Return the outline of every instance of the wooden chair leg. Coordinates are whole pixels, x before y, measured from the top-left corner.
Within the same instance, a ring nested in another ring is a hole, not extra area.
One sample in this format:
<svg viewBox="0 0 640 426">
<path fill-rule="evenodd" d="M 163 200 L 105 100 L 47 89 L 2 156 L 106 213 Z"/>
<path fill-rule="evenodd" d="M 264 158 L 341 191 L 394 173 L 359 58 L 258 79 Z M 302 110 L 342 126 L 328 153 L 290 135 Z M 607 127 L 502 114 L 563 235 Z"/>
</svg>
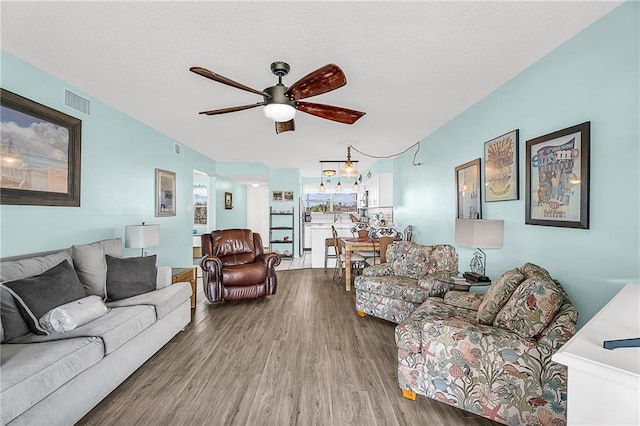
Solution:
<svg viewBox="0 0 640 426">
<path fill-rule="evenodd" d="M 416 392 L 408 390 L 409 389 L 401 389 L 402 391 L 402 395 L 403 397 L 413 401 L 415 401 L 416 397 Z"/>
<path fill-rule="evenodd" d="M 366 317 L 368 315 L 363 311 L 358 310 L 356 311 L 358 316 L 362 317 Z"/>
</svg>

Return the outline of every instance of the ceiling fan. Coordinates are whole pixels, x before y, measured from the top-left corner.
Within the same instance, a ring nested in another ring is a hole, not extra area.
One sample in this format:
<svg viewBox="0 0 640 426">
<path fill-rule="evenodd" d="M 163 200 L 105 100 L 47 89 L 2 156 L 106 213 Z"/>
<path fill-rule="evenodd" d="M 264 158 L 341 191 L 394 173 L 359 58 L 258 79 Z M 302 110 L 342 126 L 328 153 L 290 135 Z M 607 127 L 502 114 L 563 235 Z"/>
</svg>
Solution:
<svg viewBox="0 0 640 426">
<path fill-rule="evenodd" d="M 261 91 L 241 84 L 204 68 L 195 66 L 190 68 L 190 71 L 223 84 L 263 96 L 263 101 L 258 103 L 212 110 L 199 112 L 200 114 L 215 115 L 244 110 L 264 105 L 265 116 L 274 120 L 277 134 L 295 130 L 295 124 L 293 119 L 297 110 L 326 119 L 347 124 L 353 124 L 366 113 L 341 107 L 300 101 L 300 100 L 332 91 L 346 84 L 346 77 L 341 69 L 335 64 L 328 64 L 306 75 L 289 87 L 283 85 L 282 78 L 289 73 L 290 67 L 287 63 L 279 61 L 271 64 L 271 72 L 278 77 L 278 83 Z"/>
</svg>

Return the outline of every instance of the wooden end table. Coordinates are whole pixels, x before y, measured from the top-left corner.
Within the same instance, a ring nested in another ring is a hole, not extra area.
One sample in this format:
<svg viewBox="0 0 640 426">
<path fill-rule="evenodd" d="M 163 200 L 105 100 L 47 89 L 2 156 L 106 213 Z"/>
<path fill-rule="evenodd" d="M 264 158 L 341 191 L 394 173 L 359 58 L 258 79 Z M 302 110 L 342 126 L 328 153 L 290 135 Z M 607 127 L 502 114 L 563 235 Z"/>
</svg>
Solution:
<svg viewBox="0 0 640 426">
<path fill-rule="evenodd" d="M 180 282 L 190 282 L 192 290 L 191 300 L 191 307 L 192 309 L 196 307 L 196 303 L 197 275 L 197 271 L 196 267 L 190 267 L 186 268 L 172 268 L 172 284 Z"/>
</svg>

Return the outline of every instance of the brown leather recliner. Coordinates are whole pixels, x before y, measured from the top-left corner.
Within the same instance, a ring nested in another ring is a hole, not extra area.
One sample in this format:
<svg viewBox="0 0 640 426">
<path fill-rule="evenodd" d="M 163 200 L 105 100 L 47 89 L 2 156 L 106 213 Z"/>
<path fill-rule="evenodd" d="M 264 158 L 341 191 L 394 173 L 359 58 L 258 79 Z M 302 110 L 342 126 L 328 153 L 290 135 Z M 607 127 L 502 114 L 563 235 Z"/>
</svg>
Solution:
<svg viewBox="0 0 640 426">
<path fill-rule="evenodd" d="M 200 263 L 203 273 L 203 286 L 206 297 L 211 303 L 247 299 L 254 299 L 275 294 L 277 286 L 277 279 L 275 267 L 280 264 L 280 256 L 276 253 L 264 253 L 261 235 L 248 229 L 219 230 L 201 235 L 203 257 Z"/>
</svg>

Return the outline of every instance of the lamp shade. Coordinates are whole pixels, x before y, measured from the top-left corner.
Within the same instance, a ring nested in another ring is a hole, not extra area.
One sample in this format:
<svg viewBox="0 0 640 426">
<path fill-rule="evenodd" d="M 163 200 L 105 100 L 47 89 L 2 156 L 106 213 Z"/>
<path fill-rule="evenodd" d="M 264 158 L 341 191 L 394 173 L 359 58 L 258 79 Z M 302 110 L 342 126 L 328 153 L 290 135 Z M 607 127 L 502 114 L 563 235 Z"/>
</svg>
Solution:
<svg viewBox="0 0 640 426">
<path fill-rule="evenodd" d="M 159 225 L 147 225 L 143 224 L 141 225 L 129 225 L 125 227 L 125 247 L 130 248 L 145 248 L 159 245 L 160 239 L 160 229 Z"/>
<path fill-rule="evenodd" d="M 455 243 L 464 246 L 479 248 L 503 248 L 504 224 L 504 220 L 470 219 L 457 219 L 455 227 Z"/>
</svg>

